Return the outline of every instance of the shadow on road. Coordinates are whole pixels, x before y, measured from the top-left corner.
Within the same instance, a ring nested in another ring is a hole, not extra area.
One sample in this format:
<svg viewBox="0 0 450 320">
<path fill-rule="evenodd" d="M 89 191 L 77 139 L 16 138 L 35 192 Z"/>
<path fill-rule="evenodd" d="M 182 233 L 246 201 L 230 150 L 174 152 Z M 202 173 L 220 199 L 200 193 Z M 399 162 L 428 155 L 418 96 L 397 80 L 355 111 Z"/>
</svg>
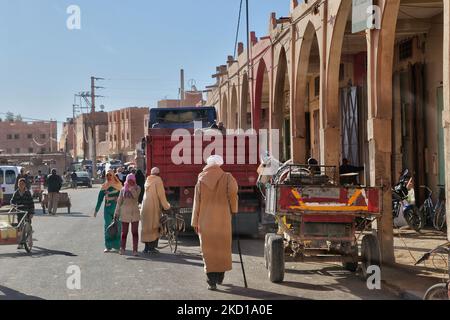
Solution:
<svg viewBox="0 0 450 320">
<path fill-rule="evenodd" d="M 153 261 L 171 263 L 176 264 L 193 265 L 191 266 L 204 267 L 203 261 L 201 256 L 193 254 L 186 254 L 182 253 L 178 254 L 169 254 L 161 252 L 162 253 L 151 255 L 145 255 L 141 253 L 139 257 L 130 257 L 126 260 L 135 261 Z M 195 262 L 189 260 L 198 260 L 202 262 Z"/>
<path fill-rule="evenodd" d="M 78 256 L 70 252 L 54 250 L 34 246 L 31 254 L 24 252 L 2 254 L 0 254 L 0 259 L 7 258 L 20 258 L 24 257 L 37 258 L 60 255 L 61 256 L 75 257 Z"/>
<path fill-rule="evenodd" d="M 44 300 L 44 299 L 37 297 L 33 296 L 29 296 L 17 291 L 0 285 L 0 301 L 3 300 Z"/>
<path fill-rule="evenodd" d="M 222 290 L 219 286 L 219 290 L 217 292 L 221 293 L 230 294 L 243 297 L 256 299 L 271 300 L 308 300 L 306 299 L 295 296 L 277 293 L 271 292 L 250 288 L 241 287 L 237 286 L 224 284 L 223 286 L 226 287 L 226 290 Z"/>
</svg>

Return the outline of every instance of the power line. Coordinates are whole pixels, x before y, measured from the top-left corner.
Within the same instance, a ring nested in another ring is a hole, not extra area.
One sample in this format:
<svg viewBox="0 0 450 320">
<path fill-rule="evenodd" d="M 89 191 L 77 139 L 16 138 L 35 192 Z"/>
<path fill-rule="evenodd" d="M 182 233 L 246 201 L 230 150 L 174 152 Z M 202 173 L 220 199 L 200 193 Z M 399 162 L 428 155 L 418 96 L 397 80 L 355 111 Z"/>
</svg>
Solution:
<svg viewBox="0 0 450 320">
<path fill-rule="evenodd" d="M 238 44 L 238 40 L 240 28 L 241 17 L 242 11 L 243 0 L 240 1 L 240 5 L 238 19 L 236 34 L 235 42 L 234 55 L 234 59 L 236 59 L 237 49 Z"/>
</svg>

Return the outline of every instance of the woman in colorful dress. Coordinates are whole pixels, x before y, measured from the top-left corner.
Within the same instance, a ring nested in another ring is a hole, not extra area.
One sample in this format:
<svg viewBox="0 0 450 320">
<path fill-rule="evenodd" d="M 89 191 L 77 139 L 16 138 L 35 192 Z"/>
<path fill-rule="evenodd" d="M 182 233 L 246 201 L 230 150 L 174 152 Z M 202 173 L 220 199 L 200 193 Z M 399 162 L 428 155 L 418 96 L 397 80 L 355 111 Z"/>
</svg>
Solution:
<svg viewBox="0 0 450 320">
<path fill-rule="evenodd" d="M 105 224 L 104 226 L 105 248 L 104 252 L 107 253 L 113 251 L 119 251 L 121 242 L 121 225 L 120 220 L 118 226 L 118 231 L 117 235 L 113 238 L 110 237 L 107 231 L 107 229 L 113 221 L 117 203 L 122 187 L 121 182 L 117 178 L 112 170 L 108 170 L 106 177 L 106 181 L 103 185 L 99 194 L 98 199 L 97 205 L 95 211 L 94 217 L 96 217 L 99 211 L 104 200 L 105 200 L 104 215 L 104 220 Z"/>
</svg>

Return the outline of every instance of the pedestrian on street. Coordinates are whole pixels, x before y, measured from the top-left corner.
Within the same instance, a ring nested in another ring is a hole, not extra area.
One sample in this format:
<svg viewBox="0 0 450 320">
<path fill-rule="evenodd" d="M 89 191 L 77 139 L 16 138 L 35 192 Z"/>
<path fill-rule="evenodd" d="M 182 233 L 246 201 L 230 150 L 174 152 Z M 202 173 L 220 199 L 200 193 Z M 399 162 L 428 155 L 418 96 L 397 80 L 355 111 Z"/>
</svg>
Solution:
<svg viewBox="0 0 450 320">
<path fill-rule="evenodd" d="M 75 171 L 73 171 L 71 175 L 72 188 L 75 189 L 77 189 L 77 183 L 78 177 Z"/>
<path fill-rule="evenodd" d="M 131 225 L 133 240 L 133 255 L 138 257 L 138 246 L 139 236 L 138 232 L 140 217 L 139 203 L 138 202 L 141 189 L 136 183 L 136 176 L 130 173 L 127 177 L 125 184 L 120 193 L 115 212 L 115 218 L 122 221 L 122 230 L 121 241 L 120 256 L 125 253 L 127 239 L 130 223 Z"/>
<path fill-rule="evenodd" d="M 139 204 L 142 204 L 145 190 L 145 184 L 146 180 L 145 176 L 141 170 L 139 168 L 136 173 L 136 181 L 137 185 L 141 188 L 141 191 L 139 197 Z"/>
<path fill-rule="evenodd" d="M 63 183 L 62 179 L 58 174 L 57 176 L 57 171 L 56 169 L 52 169 L 51 174 L 47 179 L 48 191 L 48 206 L 49 214 L 54 215 L 56 215 L 58 206 L 59 194 L 60 191 L 62 187 L 62 183 Z"/>
<path fill-rule="evenodd" d="M 191 224 L 197 234 L 199 235 L 209 290 L 217 290 L 217 284 L 222 284 L 225 276 L 225 272 L 232 270 L 232 214 L 236 214 L 238 210 L 238 185 L 235 179 L 231 174 L 224 172 L 220 167 L 225 163 L 222 157 L 216 155 L 208 158 L 207 165 L 199 176 L 197 184 L 195 188 L 195 197 Z"/>
<path fill-rule="evenodd" d="M 160 251 L 157 250 L 160 233 L 159 229 L 160 225 L 161 208 L 168 211 L 171 207 L 167 200 L 163 181 L 159 175 L 160 173 L 159 168 L 154 168 L 151 170 L 151 174 L 147 179 L 145 185 L 145 192 L 142 205 L 141 212 L 142 229 L 141 234 L 141 240 L 145 245 L 144 253 L 157 253 Z"/>
<path fill-rule="evenodd" d="M 122 189 L 122 185 L 115 175 L 113 171 L 111 170 L 106 173 L 106 182 L 102 186 L 101 190 L 99 193 L 97 204 L 95 210 L 94 217 L 96 217 L 99 212 L 104 199 L 105 200 L 104 211 L 104 226 L 105 248 L 104 252 L 107 253 L 113 251 L 118 251 L 120 248 L 121 226 L 120 221 L 117 235 L 112 238 L 108 235 L 107 229 L 113 221 L 118 199 Z"/>
<path fill-rule="evenodd" d="M 18 206 L 20 211 L 28 212 L 28 218 L 30 222 L 35 212 L 35 208 L 33 199 L 30 191 L 26 187 L 26 182 L 25 178 L 21 178 L 18 183 L 18 188 L 15 192 L 10 202 L 14 205 Z M 25 213 L 17 213 L 17 222 L 20 223 L 24 217 Z M 19 245 L 17 249 L 22 249 L 24 245 Z"/>
</svg>

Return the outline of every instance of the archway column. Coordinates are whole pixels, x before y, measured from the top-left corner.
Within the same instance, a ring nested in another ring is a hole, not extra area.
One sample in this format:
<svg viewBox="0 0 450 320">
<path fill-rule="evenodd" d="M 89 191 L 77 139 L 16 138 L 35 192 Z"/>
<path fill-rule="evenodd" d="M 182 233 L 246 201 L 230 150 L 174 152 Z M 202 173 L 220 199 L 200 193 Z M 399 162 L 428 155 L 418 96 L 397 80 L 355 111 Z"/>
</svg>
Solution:
<svg viewBox="0 0 450 320">
<path fill-rule="evenodd" d="M 367 30 L 368 58 L 368 137 L 370 164 L 370 183 L 372 187 L 383 186 L 382 196 L 383 206 L 382 218 L 377 222 L 377 230 L 381 248 L 382 260 L 384 264 L 395 264 L 392 209 L 392 195 L 391 191 L 392 181 L 391 173 L 392 159 L 392 112 L 393 99 L 392 90 L 393 84 L 392 80 L 396 29 L 400 0 L 383 0 L 379 2 L 382 10 L 382 23 L 381 30 Z"/>
<path fill-rule="evenodd" d="M 443 116 L 444 136 L 444 145 L 446 188 L 446 199 L 450 199 L 450 1 L 444 1 L 444 62 L 443 66 L 444 76 L 444 112 Z M 447 215 L 447 226 L 450 226 L 450 205 L 446 205 Z M 450 227 L 447 228 L 448 238 L 450 241 Z"/>
</svg>

